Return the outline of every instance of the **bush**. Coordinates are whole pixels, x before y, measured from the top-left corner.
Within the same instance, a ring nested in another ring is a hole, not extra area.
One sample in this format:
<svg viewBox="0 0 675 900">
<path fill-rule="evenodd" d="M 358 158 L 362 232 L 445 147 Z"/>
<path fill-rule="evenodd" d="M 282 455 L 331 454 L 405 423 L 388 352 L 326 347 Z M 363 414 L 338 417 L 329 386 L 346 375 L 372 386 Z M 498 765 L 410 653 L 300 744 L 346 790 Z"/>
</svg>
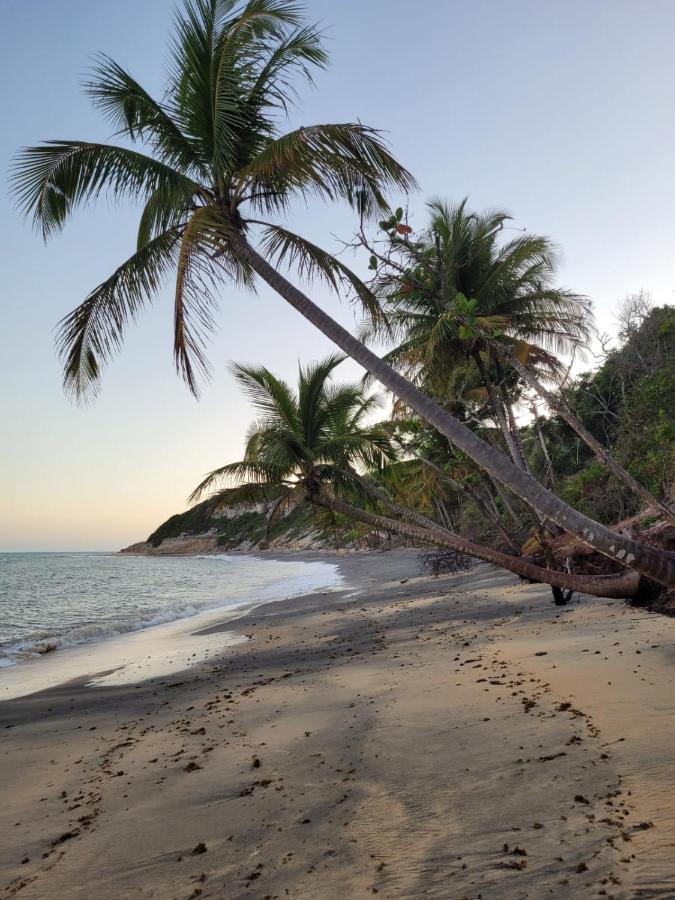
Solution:
<svg viewBox="0 0 675 900">
<path fill-rule="evenodd" d="M 564 501 L 586 515 L 602 523 L 613 523 L 633 514 L 639 509 L 640 500 L 629 493 L 623 483 L 610 474 L 601 462 L 593 461 L 577 473 L 567 478 L 561 486 L 559 494 Z"/>
</svg>

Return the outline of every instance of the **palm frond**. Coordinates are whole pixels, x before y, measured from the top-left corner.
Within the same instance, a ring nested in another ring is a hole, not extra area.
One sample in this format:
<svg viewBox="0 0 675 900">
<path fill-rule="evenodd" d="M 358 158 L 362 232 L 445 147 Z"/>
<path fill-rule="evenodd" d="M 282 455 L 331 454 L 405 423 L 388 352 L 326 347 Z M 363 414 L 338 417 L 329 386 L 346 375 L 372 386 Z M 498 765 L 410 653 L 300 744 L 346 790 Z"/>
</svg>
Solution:
<svg viewBox="0 0 675 900">
<path fill-rule="evenodd" d="M 235 377 L 240 383 L 256 409 L 272 421 L 280 421 L 293 430 L 297 429 L 299 424 L 296 399 L 292 390 L 287 383 L 278 378 L 265 368 L 234 364 L 231 369 Z"/>
<path fill-rule="evenodd" d="M 237 461 L 225 465 L 209 472 L 188 497 L 188 502 L 193 503 L 201 499 L 205 493 L 218 485 L 228 481 L 232 482 L 234 486 L 241 487 L 244 483 L 266 486 L 268 473 L 262 466 L 250 461 Z"/>
<path fill-rule="evenodd" d="M 328 62 L 328 56 L 321 46 L 319 33 L 314 26 L 296 28 L 271 49 L 248 94 L 246 105 L 250 110 L 273 106 L 286 113 L 290 104 L 298 95 L 292 76 L 299 74 L 308 83 L 313 83 L 311 67 L 324 68 Z"/>
<path fill-rule="evenodd" d="M 37 146 L 24 148 L 15 160 L 11 177 L 12 191 L 21 210 L 27 217 L 32 214 L 35 227 L 40 229 L 45 239 L 61 229 L 68 216 L 76 206 L 95 199 L 105 190 L 113 199 L 148 197 L 161 186 L 169 186 L 185 194 L 200 192 L 200 186 L 168 165 L 136 151 L 112 145 L 75 141 L 50 141 Z"/>
<path fill-rule="evenodd" d="M 141 214 L 137 236 L 137 245 L 139 249 L 159 234 L 170 228 L 185 224 L 190 215 L 194 210 L 194 196 L 192 191 L 184 193 L 181 185 L 163 183 L 149 196 Z"/>
<path fill-rule="evenodd" d="M 212 333 L 214 326 L 213 311 L 216 305 L 215 290 L 216 285 L 215 262 L 212 258 L 214 246 L 211 211 L 203 206 L 193 214 L 182 234 L 178 256 L 174 310 L 174 358 L 177 370 L 182 376 L 193 394 L 198 397 L 198 383 L 200 378 L 208 378 L 210 370 L 205 348 L 206 339 Z"/>
<path fill-rule="evenodd" d="M 123 133 L 133 140 L 139 139 L 149 142 L 159 153 L 163 159 L 185 172 L 193 170 L 203 177 L 207 171 L 195 152 L 195 146 L 182 132 L 167 110 L 144 89 L 122 66 L 105 54 L 99 54 L 89 79 L 85 84 L 85 91 L 92 98 L 94 105 L 119 133 Z"/>
<path fill-rule="evenodd" d="M 385 193 L 388 189 L 408 192 L 416 186 L 413 176 L 391 156 L 378 130 L 354 122 L 303 127 L 269 142 L 264 150 L 239 172 L 238 194 L 251 196 L 254 208 L 277 212 L 286 208 L 295 195 L 306 197 L 313 193 L 326 201 L 345 200 L 364 216 L 371 216 L 387 208 Z"/>
<path fill-rule="evenodd" d="M 303 501 L 305 497 L 305 488 L 301 485 L 297 485 L 292 488 L 285 489 L 271 507 L 268 513 L 266 528 L 266 536 L 269 537 L 273 529 L 281 519 L 285 517 Z"/>
<path fill-rule="evenodd" d="M 334 370 L 346 358 L 341 354 L 333 354 L 318 363 L 311 364 L 304 368 L 300 366 L 298 393 L 298 403 L 304 440 L 307 446 L 315 445 L 320 436 L 322 428 L 326 425 L 325 419 L 327 403 L 327 383 Z"/>
<path fill-rule="evenodd" d="M 84 400 L 97 393 L 103 366 L 121 346 L 125 329 L 128 323 L 136 318 L 158 289 L 175 261 L 177 247 L 180 236 L 179 230 L 170 230 L 158 236 L 137 251 L 105 281 L 91 292 L 86 299 L 58 324 L 57 346 L 64 365 L 64 388 L 79 400 Z"/>
<path fill-rule="evenodd" d="M 270 502 L 276 497 L 277 490 L 275 486 L 253 482 L 234 487 L 223 489 L 215 492 L 210 499 L 212 504 L 212 513 L 216 514 L 225 509 L 236 507 L 249 508 Z"/>
<path fill-rule="evenodd" d="M 263 230 L 261 246 L 262 252 L 276 264 L 296 268 L 301 278 L 309 282 L 318 277 L 323 280 L 338 294 L 340 287 L 346 286 L 352 290 L 373 323 L 381 323 L 385 317 L 377 297 L 357 275 L 333 255 L 302 237 L 278 225 L 268 224 Z"/>
</svg>

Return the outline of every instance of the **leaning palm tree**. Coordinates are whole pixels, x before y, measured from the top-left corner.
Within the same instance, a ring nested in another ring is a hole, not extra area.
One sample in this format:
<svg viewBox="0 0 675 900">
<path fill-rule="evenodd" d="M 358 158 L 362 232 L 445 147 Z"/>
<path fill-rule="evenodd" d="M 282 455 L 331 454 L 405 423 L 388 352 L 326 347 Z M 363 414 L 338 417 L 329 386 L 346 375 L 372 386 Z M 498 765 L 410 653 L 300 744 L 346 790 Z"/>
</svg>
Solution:
<svg viewBox="0 0 675 900">
<path fill-rule="evenodd" d="M 398 234 L 396 215 L 381 223 L 390 237 L 386 253 L 379 252 L 362 236 L 376 263 L 375 290 L 383 300 L 388 321 L 368 326 L 366 335 L 376 336 L 385 326 L 397 344 L 384 358 L 416 380 L 424 390 L 442 396 L 454 369 L 469 359 L 474 362 L 493 415 L 515 464 L 528 468 L 518 437 L 509 389 L 514 375 L 520 384 L 534 391 L 575 431 L 604 465 L 647 505 L 660 511 L 674 525 L 675 515 L 624 469 L 574 414 L 562 395 L 547 389 L 546 382 L 557 381 L 564 370 L 556 354 L 576 352 L 587 344 L 592 332 L 592 319 L 587 299 L 554 285 L 556 254 L 550 239 L 525 233 L 502 243 L 499 239 L 510 217 L 504 211 L 478 213 L 468 210 L 466 198 L 455 207 L 438 200 L 429 203 L 429 225 L 413 240 Z"/>
<path fill-rule="evenodd" d="M 280 134 L 280 125 L 295 95 L 294 79 L 310 80 L 312 69 L 327 62 L 316 29 L 303 24 L 300 6 L 290 0 L 187 0 L 177 17 L 167 89 L 162 101 L 154 99 L 123 67 L 102 56 L 87 86 L 90 97 L 128 145 L 59 140 L 24 149 L 16 162 L 13 185 L 19 203 L 46 238 L 59 231 L 75 208 L 104 194 L 143 201 L 136 252 L 64 319 L 59 334 L 67 388 L 81 397 L 97 389 L 103 367 L 122 344 L 127 325 L 141 313 L 170 271 L 176 271 L 174 348 L 177 366 L 193 391 L 208 365 L 203 342 L 214 323 L 216 286 L 224 276 L 242 287 L 251 287 L 256 274 L 351 357 L 497 479 L 563 527 L 607 555 L 667 584 L 675 580 L 675 560 L 610 531 L 570 508 L 409 383 L 324 312 L 275 268 L 275 264 L 294 263 L 302 276 L 321 276 L 336 288 L 347 282 L 374 315 L 377 311 L 372 293 L 338 260 L 277 222 L 295 199 L 347 200 L 364 218 L 384 209 L 386 189 L 409 190 L 415 181 L 389 153 L 377 131 L 358 123 L 315 125 Z"/>
<path fill-rule="evenodd" d="M 365 396 L 362 386 L 330 386 L 330 378 L 341 357 L 331 357 L 324 361 L 300 370 L 297 392 L 267 369 L 235 365 L 234 374 L 250 398 L 259 417 L 249 430 L 243 459 L 217 468 L 205 477 L 189 498 L 194 501 L 225 481 L 226 486 L 212 493 L 213 510 L 225 507 L 268 505 L 268 534 L 280 518 L 304 501 L 385 532 L 391 532 L 422 542 L 449 549 L 492 563 L 530 580 L 546 583 L 561 590 L 585 592 L 601 596 L 634 597 L 639 585 L 638 573 L 626 571 L 616 576 L 580 576 L 541 567 L 529 561 L 471 542 L 415 511 L 403 506 L 362 471 L 380 468 L 396 454 L 386 430 L 364 422 L 376 403 L 374 398 Z M 372 506 L 386 507 L 390 515 L 379 515 Z M 355 506 L 354 499 L 363 503 Z"/>
</svg>

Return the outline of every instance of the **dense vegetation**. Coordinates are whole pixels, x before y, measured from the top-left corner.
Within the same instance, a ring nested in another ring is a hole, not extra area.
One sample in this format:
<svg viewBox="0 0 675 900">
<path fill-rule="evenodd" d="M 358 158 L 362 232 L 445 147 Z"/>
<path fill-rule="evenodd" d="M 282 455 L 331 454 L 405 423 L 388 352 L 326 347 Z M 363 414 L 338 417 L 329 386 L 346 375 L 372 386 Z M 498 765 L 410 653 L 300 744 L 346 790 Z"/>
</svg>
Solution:
<svg viewBox="0 0 675 900">
<path fill-rule="evenodd" d="M 215 471 L 199 487 L 197 494 L 232 476 L 239 476 L 239 486 L 225 488 L 181 515 L 172 517 L 148 538 L 155 546 L 165 537 L 213 531 L 220 547 L 233 547 L 242 542 L 265 544 L 279 537 L 292 538 L 310 530 L 328 545 L 364 545 L 369 529 L 362 523 L 350 524 L 350 511 L 334 510 L 328 522 L 325 508 L 303 504 L 319 481 L 336 482 L 342 495 L 374 509 L 383 502 L 405 519 L 417 514 L 428 528 L 444 523 L 456 533 L 501 550 L 513 550 L 507 539 L 512 534 L 532 559 L 541 554 L 541 531 L 521 501 L 491 492 L 471 461 L 452 450 L 418 419 L 396 419 L 363 429 L 358 423 L 366 408 L 362 404 L 350 439 L 343 421 L 338 424 L 337 433 L 370 469 L 370 484 L 350 483 L 334 466 L 350 464 L 348 457 L 338 456 L 328 465 L 323 447 L 336 445 L 335 420 L 328 411 L 329 397 L 320 386 L 339 361 L 335 358 L 300 373 L 300 390 L 295 400 L 289 388 L 265 370 L 236 368 L 241 383 L 257 387 L 257 401 L 268 414 L 262 431 L 251 431 L 246 458 Z M 671 386 L 675 361 L 675 308 L 654 308 L 632 301 L 629 326 L 622 330 L 618 348 L 609 351 L 597 369 L 579 375 L 564 388 L 567 403 L 635 476 L 645 479 L 657 497 L 667 501 L 675 472 L 675 408 Z M 612 525 L 641 508 L 638 498 L 630 496 L 560 417 L 540 414 L 517 432 L 529 468 L 543 480 L 549 478 L 559 491 L 600 520 Z M 218 515 L 218 507 L 269 501 L 267 512 L 249 512 L 227 520 Z M 367 399 L 356 386 L 336 394 L 340 417 Z M 307 438 L 307 422 L 319 422 L 328 415 L 329 429 L 317 431 L 315 441 L 298 455 Z M 637 518 L 636 528 L 647 528 L 659 519 L 654 513 Z M 397 526 L 391 520 L 380 529 L 378 539 L 385 542 Z M 282 409 L 276 425 L 270 417 L 270 398 Z M 421 457 L 438 469 L 429 482 L 427 465 L 419 465 Z M 489 439 L 500 439 L 499 430 L 484 424 Z M 373 466 L 372 442 L 382 458 Z M 288 418 L 291 408 L 298 424 L 289 429 Z M 272 462 L 266 462 L 259 449 L 263 443 Z M 291 447 L 289 459 L 280 469 L 280 459 Z M 526 396 L 521 390 L 517 400 L 525 406 Z"/>
<path fill-rule="evenodd" d="M 165 539 L 204 535 L 213 535 L 218 548 L 225 550 L 238 549 L 241 545 L 263 547 L 278 539 L 291 544 L 299 540 L 313 539 L 318 544 L 334 548 L 362 546 L 368 530 L 358 526 L 344 517 L 319 516 L 306 504 L 300 505 L 288 513 L 270 528 L 266 511 L 242 511 L 236 514 L 226 517 L 214 510 L 213 500 L 209 499 L 199 503 L 182 513 L 173 515 L 155 530 L 146 540 L 154 547 L 159 547 Z"/>
<path fill-rule="evenodd" d="M 617 349 L 610 351 L 598 369 L 578 377 L 567 392 L 567 399 L 589 430 L 611 449 L 616 459 L 659 498 L 669 500 L 675 478 L 675 308 L 663 306 L 647 311 L 622 332 L 623 342 Z M 565 423 L 556 416 L 542 423 L 541 428 L 556 476 L 559 480 L 561 495 L 570 503 L 601 522 L 616 522 L 637 512 L 640 505 L 637 497 L 627 494 L 622 484 L 603 467 Z M 541 448 L 530 428 L 529 439 L 533 469 L 543 476 L 546 465 Z"/>
<path fill-rule="evenodd" d="M 147 539 L 152 546 L 157 547 L 166 539 L 186 535 L 203 534 L 208 532 L 213 528 L 212 511 L 213 504 L 207 500 L 182 513 L 173 515 L 156 529 Z"/>
</svg>

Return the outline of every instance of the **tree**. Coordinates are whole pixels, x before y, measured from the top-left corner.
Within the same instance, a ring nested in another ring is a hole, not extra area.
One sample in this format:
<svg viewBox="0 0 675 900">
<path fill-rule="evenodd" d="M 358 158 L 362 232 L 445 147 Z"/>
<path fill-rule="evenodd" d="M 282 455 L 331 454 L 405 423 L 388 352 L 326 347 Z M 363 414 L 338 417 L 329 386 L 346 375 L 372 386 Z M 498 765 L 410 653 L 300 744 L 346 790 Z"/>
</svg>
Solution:
<svg viewBox="0 0 675 900">
<path fill-rule="evenodd" d="M 550 377 L 562 368 L 554 352 L 573 350 L 587 343 L 593 326 L 587 299 L 553 285 L 556 252 L 548 238 L 524 233 L 509 241 L 500 240 L 510 217 L 503 211 L 480 213 L 469 211 L 466 199 L 455 207 L 436 199 L 429 204 L 429 224 L 412 239 L 409 227 L 399 223 L 397 214 L 379 224 L 388 237 L 386 249 L 371 257 L 371 266 L 375 269 L 374 290 L 385 306 L 387 336 L 392 336 L 397 344 L 384 358 L 411 376 L 422 389 L 445 402 L 454 370 L 468 361 L 474 363 L 495 423 L 499 426 L 514 463 L 527 468 L 514 426 L 511 396 L 519 386 L 502 368 L 494 344 L 518 349 L 528 365 Z"/>
<path fill-rule="evenodd" d="M 366 426 L 364 420 L 376 401 L 364 395 L 362 386 L 329 386 L 330 375 L 342 358 L 334 357 L 300 370 L 297 392 L 264 367 L 234 366 L 234 374 L 250 398 L 259 417 L 249 431 L 243 459 L 211 471 L 196 488 L 189 500 L 199 500 L 207 491 L 224 482 L 231 484 L 212 494 L 213 508 L 269 503 L 268 533 L 280 518 L 305 499 L 317 507 L 359 521 L 380 531 L 391 532 L 416 540 L 457 551 L 494 564 L 530 580 L 544 582 L 563 589 L 605 596 L 632 597 L 637 591 L 640 577 L 630 570 L 617 576 L 582 576 L 542 568 L 530 562 L 471 542 L 399 503 L 357 470 L 379 468 L 396 454 L 383 428 Z M 344 500 L 345 495 L 371 505 L 380 504 L 391 512 L 387 517 Z"/>
<path fill-rule="evenodd" d="M 321 276 L 336 288 L 346 281 L 374 316 L 378 305 L 361 280 L 325 251 L 262 215 L 277 217 L 297 198 L 345 199 L 365 218 L 385 208 L 386 189 L 408 190 L 414 183 L 412 176 L 393 158 L 374 129 L 353 123 L 305 127 L 279 136 L 278 123 L 295 97 L 293 78 L 311 79 L 311 70 L 327 61 L 315 28 L 303 25 L 298 5 L 287 0 L 188 0 L 177 18 L 166 97 L 158 102 L 115 61 L 102 56 L 87 89 L 93 101 L 122 137 L 149 148 L 150 154 L 123 146 L 77 141 L 54 141 L 24 149 L 16 163 L 12 182 L 19 203 L 46 238 L 59 230 L 76 207 L 107 192 L 114 198 L 143 199 L 137 251 L 61 323 L 59 342 L 64 359 L 66 387 L 81 396 L 98 387 L 102 368 L 122 343 L 126 326 L 139 315 L 171 269 L 176 271 L 174 348 L 177 367 L 194 392 L 207 364 L 203 340 L 212 327 L 215 308 L 214 285 L 224 276 L 250 288 L 254 272 L 344 351 L 493 476 L 547 516 L 610 557 L 667 584 L 675 579 L 675 561 L 666 555 L 601 527 L 560 501 L 395 372 L 284 277 L 271 263 L 294 262 L 304 276 Z"/>
<path fill-rule="evenodd" d="M 468 358 L 474 361 L 493 414 L 514 462 L 522 468 L 528 468 L 514 422 L 508 373 L 515 372 L 520 383 L 535 392 L 577 433 L 600 461 L 636 495 L 675 524 L 673 513 L 619 464 L 573 412 L 563 395 L 548 389 L 543 382 L 554 380 L 564 369 L 554 353 L 576 351 L 585 346 L 592 332 L 590 305 L 586 299 L 553 285 L 556 255 L 548 238 L 525 233 L 501 244 L 498 240 L 509 217 L 505 212 L 474 213 L 467 209 L 465 200 L 455 207 L 436 200 L 429 204 L 430 224 L 414 239 L 399 233 L 396 216 L 380 223 L 388 237 L 388 248 L 372 257 L 376 271 L 375 288 L 383 300 L 387 317 L 385 326 L 398 342 L 384 358 L 415 377 L 423 390 L 441 396 L 454 369 Z M 649 312 L 649 300 L 643 293 L 624 300 L 618 312 L 622 335 L 626 337 Z M 380 322 L 368 333 L 377 335 L 384 325 Z M 362 235 L 362 241 L 372 253 L 374 249 Z"/>
<path fill-rule="evenodd" d="M 335 489 L 365 494 L 364 483 L 356 471 L 357 467 L 381 467 L 385 458 L 391 458 L 395 452 L 390 440 L 382 429 L 368 426 L 364 421 L 377 405 L 377 398 L 365 394 L 363 385 L 331 385 L 331 374 L 344 357 L 332 356 L 318 363 L 299 368 L 297 391 L 264 367 L 232 366 L 235 377 L 249 398 L 259 417 L 249 429 L 243 459 L 223 466 L 207 474 L 189 498 L 192 503 L 223 480 L 236 484 L 224 489 L 213 496 L 215 506 L 271 504 L 268 520 L 268 531 L 297 504 L 308 498 L 318 485 L 331 484 Z"/>
</svg>

